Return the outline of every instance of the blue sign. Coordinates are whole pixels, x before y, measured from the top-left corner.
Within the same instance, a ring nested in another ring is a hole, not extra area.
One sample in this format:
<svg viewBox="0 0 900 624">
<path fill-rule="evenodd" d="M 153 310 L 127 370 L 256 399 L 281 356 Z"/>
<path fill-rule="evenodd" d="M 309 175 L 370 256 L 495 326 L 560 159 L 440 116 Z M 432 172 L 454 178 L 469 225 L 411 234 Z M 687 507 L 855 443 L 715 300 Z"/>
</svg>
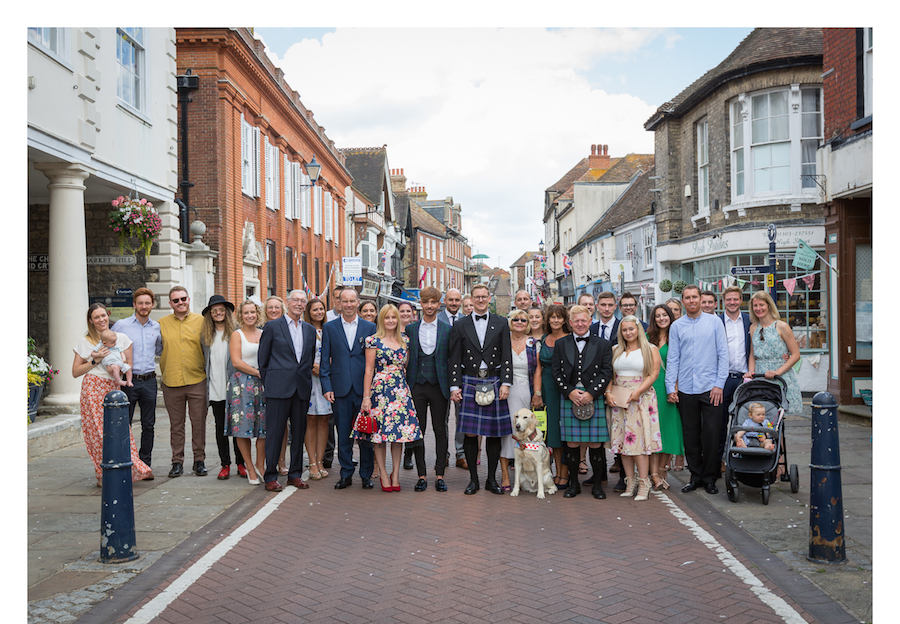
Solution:
<svg viewBox="0 0 900 624">
<path fill-rule="evenodd" d="M 420 294 L 420 289 L 411 289 L 405 290 L 401 289 L 400 298 L 407 301 L 416 302 L 420 299 L 419 292 Z"/>
<path fill-rule="evenodd" d="M 771 272 L 771 268 L 767 264 L 762 266 L 736 266 L 731 268 L 730 271 L 732 275 L 748 275 L 767 274 Z"/>
</svg>

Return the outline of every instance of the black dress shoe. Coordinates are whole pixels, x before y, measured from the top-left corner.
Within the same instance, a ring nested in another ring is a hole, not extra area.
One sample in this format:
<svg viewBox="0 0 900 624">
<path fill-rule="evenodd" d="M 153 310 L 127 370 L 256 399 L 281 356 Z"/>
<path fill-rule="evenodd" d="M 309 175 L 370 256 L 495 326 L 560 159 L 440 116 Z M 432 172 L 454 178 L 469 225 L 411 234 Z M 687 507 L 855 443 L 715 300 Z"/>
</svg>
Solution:
<svg viewBox="0 0 900 624">
<path fill-rule="evenodd" d="M 352 479 L 349 477 L 345 478 L 341 478 L 334 484 L 334 489 L 344 489 L 352 485 Z"/>
<path fill-rule="evenodd" d="M 168 474 L 168 477 L 173 478 L 180 477 L 183 473 L 183 467 L 181 463 L 173 463 L 171 469 Z"/>
<path fill-rule="evenodd" d="M 463 494 L 470 495 L 475 494 L 480 488 L 479 482 L 476 480 L 471 480 L 467 487 L 466 487 Z"/>
<path fill-rule="evenodd" d="M 208 472 L 203 461 L 196 461 L 193 466 L 193 470 L 196 476 L 207 476 Z"/>
<path fill-rule="evenodd" d="M 361 477 L 362 483 L 362 488 L 365 489 L 373 489 L 374 485 L 372 479 L 363 477 L 362 479 Z"/>
<path fill-rule="evenodd" d="M 600 482 L 594 484 L 592 490 L 592 494 L 595 499 L 606 499 L 606 495 Z"/>
<path fill-rule="evenodd" d="M 682 492 L 687 493 L 691 492 L 701 487 L 703 484 L 698 482 L 690 481 L 689 483 L 682 487 Z"/>
<path fill-rule="evenodd" d="M 499 484 L 493 480 L 487 480 L 485 484 L 485 489 L 495 494 L 502 495 L 503 491 Z"/>
<path fill-rule="evenodd" d="M 419 479 L 414 487 L 414 491 L 419 492 L 425 491 L 427 488 L 427 479 Z"/>
<path fill-rule="evenodd" d="M 439 478 L 437 478 L 435 482 L 435 490 L 439 492 L 446 492 L 448 488 L 447 487 L 443 479 Z"/>
<path fill-rule="evenodd" d="M 624 477 L 624 472 L 621 472 L 619 479 L 613 489 L 615 493 L 616 492 L 620 493 L 625 492 L 626 488 Z"/>
<path fill-rule="evenodd" d="M 582 485 L 592 485 L 595 483 L 595 479 L 594 475 L 590 475 L 592 476 L 582 482 Z"/>
<path fill-rule="evenodd" d="M 718 490 L 717 486 L 713 483 L 708 483 L 704 485 L 706 492 L 710 494 L 718 494 Z"/>
<path fill-rule="evenodd" d="M 570 478 L 569 485 L 563 495 L 566 498 L 572 498 L 576 496 L 581 493 L 581 487 L 577 478 Z"/>
</svg>

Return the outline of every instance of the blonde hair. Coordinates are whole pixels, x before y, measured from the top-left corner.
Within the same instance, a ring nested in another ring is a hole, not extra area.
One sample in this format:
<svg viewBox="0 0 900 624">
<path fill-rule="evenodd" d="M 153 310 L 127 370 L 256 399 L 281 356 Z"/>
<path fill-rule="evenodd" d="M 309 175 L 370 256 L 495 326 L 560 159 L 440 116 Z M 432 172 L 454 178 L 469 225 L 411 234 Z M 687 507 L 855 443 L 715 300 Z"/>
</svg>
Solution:
<svg viewBox="0 0 900 624">
<path fill-rule="evenodd" d="M 589 309 L 583 306 L 577 304 L 570 307 L 568 314 L 570 320 L 575 314 L 581 313 L 586 314 L 590 317 L 591 313 Z"/>
<path fill-rule="evenodd" d="M 256 327 L 262 327 L 264 314 L 259 305 L 252 300 L 246 298 L 236 309 L 235 320 L 238 329 L 243 326 L 243 307 L 249 304 L 254 306 L 257 314 Z"/>
<path fill-rule="evenodd" d="M 508 316 L 508 324 L 511 331 L 513 327 L 512 321 L 517 318 L 524 317 L 526 323 L 526 327 L 530 330 L 530 321 L 527 312 L 524 310 L 516 309 Z"/>
<path fill-rule="evenodd" d="M 206 346 L 210 346 L 213 342 L 216 334 L 215 323 L 212 318 L 209 310 L 203 317 L 203 323 L 201 331 L 201 343 Z M 226 305 L 225 309 L 224 328 L 222 340 L 227 342 L 233 333 L 238 327 L 234 314 L 228 310 Z"/>
<path fill-rule="evenodd" d="M 754 292 L 750 299 L 749 314 L 752 323 L 758 324 L 760 320 L 753 311 L 752 301 L 756 299 L 765 301 L 768 307 L 770 317 L 772 317 L 776 322 L 781 320 L 780 314 L 773 299 L 768 292 L 763 290 Z"/>
<path fill-rule="evenodd" d="M 752 415 L 753 411 L 756 409 L 762 409 L 765 415 L 766 410 L 765 406 L 760 403 L 756 402 L 755 402 L 748 404 L 748 415 Z"/>
<path fill-rule="evenodd" d="M 405 335 L 401 331 L 401 322 L 398 308 L 392 304 L 385 304 L 380 310 L 376 322 L 376 331 L 374 335 L 377 338 L 383 338 L 388 336 L 388 332 L 385 326 L 385 319 L 387 315 L 393 313 L 397 319 L 397 325 L 393 332 L 396 340 L 405 347 L 407 343 Z"/>
<path fill-rule="evenodd" d="M 635 315 L 629 315 L 622 318 L 619 324 L 617 333 L 618 341 L 613 350 L 613 362 L 624 353 L 627 345 L 622 333 L 622 329 L 625 322 L 629 322 L 634 323 L 637 329 L 638 338 L 637 339 L 643 359 L 643 376 L 646 377 L 652 374 L 653 368 L 653 362 L 651 346 L 647 338 L 642 325 Z"/>
</svg>

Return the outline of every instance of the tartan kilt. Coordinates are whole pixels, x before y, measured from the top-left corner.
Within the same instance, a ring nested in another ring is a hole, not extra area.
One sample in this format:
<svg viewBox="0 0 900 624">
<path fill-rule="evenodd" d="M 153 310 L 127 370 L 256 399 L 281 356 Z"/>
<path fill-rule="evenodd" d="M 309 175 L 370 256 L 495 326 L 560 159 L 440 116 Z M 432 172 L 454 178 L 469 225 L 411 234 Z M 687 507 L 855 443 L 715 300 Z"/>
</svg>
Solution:
<svg viewBox="0 0 900 624">
<path fill-rule="evenodd" d="M 512 428 L 507 401 L 499 399 L 500 380 L 498 376 L 482 378 L 470 376 L 463 376 L 462 390 L 462 399 L 459 406 L 457 426 L 457 432 L 490 437 L 499 437 L 512 434 Z M 483 406 L 477 404 L 475 400 L 475 384 L 492 383 L 495 389 L 495 400 L 491 405 Z"/>
<path fill-rule="evenodd" d="M 593 443 L 606 442 L 610 441 L 605 402 L 601 397 L 594 400 L 594 414 L 589 420 L 579 420 L 573 415 L 572 406 L 572 401 L 565 397 L 560 397 L 560 426 L 561 440 L 565 442 L 589 442 Z"/>
</svg>

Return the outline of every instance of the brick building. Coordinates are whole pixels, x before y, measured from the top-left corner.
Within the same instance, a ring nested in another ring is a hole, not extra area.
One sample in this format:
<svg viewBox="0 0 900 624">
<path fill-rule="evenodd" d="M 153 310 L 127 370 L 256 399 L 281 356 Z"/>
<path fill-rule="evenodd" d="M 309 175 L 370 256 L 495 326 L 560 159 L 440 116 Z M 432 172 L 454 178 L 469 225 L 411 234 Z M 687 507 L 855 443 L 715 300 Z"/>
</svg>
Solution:
<svg viewBox="0 0 900 624">
<path fill-rule="evenodd" d="M 777 260 L 775 279 L 777 305 L 783 319 L 791 324 L 801 349 L 800 381 L 802 390 L 822 390 L 825 384 L 828 337 L 826 331 L 826 267 L 819 260 L 812 270 L 798 270 L 790 261 L 801 239 L 817 251 L 824 252 L 825 230 L 815 151 L 823 137 L 822 59 L 822 29 L 813 28 L 759 28 L 752 31 L 727 58 L 657 110 L 644 127 L 654 133 L 658 198 L 655 212 L 657 232 L 657 258 L 661 266 L 660 279 L 682 280 L 720 293 L 730 282 L 743 286 L 746 300 L 751 292 L 768 288 L 766 273 L 735 278 L 729 270 L 735 266 L 768 266 L 767 224 L 777 225 L 776 251 L 785 255 Z"/>
<path fill-rule="evenodd" d="M 510 267 L 510 289 L 514 295 L 520 290 L 526 290 L 531 296 L 533 301 L 538 301 L 540 291 L 535 282 L 536 275 L 540 272 L 541 262 L 540 258 L 541 254 L 537 251 L 529 251 L 522 254 Z"/>
<path fill-rule="evenodd" d="M 837 348 L 830 350 L 830 371 L 828 389 L 842 405 L 861 402 L 860 390 L 872 387 L 872 326 L 873 287 L 872 208 L 873 158 L 872 112 L 873 66 L 872 28 L 824 28 L 823 36 L 824 143 L 817 153 L 819 173 L 823 175 L 826 243 L 825 256 L 829 263 L 840 269 L 839 277 L 829 270 L 828 330 Z"/>
<path fill-rule="evenodd" d="M 219 254 L 215 261 L 215 291 L 236 303 L 253 294 L 263 299 L 272 294 L 284 297 L 289 290 L 307 285 L 315 294 L 326 294 L 340 277 L 340 262 L 344 246 L 346 193 L 352 181 L 345 159 L 284 79 L 282 70 L 274 66 L 265 53 L 263 44 L 246 28 L 178 28 L 176 36 L 178 74 L 190 72 L 200 80 L 188 103 L 179 102 L 179 118 L 186 125 L 187 145 L 179 144 L 179 175 L 183 175 L 183 150 L 187 147 L 191 215 L 207 225 L 206 243 Z M 315 159 L 322 169 L 318 180 L 312 187 L 305 167 Z M 181 107 L 187 105 L 186 117 Z"/>
</svg>

